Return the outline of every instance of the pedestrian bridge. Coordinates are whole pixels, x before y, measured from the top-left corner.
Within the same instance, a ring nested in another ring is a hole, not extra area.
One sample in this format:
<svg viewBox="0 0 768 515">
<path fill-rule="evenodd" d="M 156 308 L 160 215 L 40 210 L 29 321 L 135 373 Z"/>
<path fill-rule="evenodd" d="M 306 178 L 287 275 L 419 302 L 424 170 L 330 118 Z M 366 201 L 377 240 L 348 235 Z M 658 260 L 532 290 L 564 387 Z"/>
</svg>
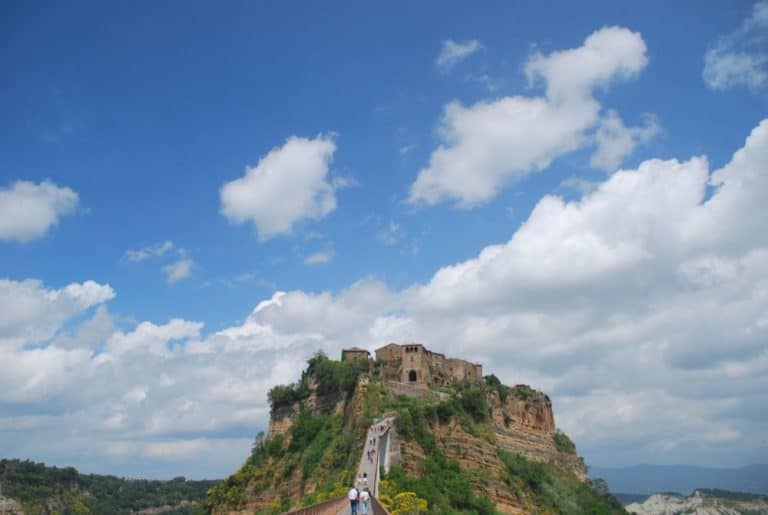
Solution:
<svg viewBox="0 0 768 515">
<path fill-rule="evenodd" d="M 368 480 L 368 487 L 371 493 L 371 507 L 368 515 L 390 515 L 378 499 L 380 471 L 389 469 L 390 444 L 392 440 L 389 435 L 395 417 L 391 415 L 385 415 L 382 419 L 378 420 L 371 425 L 367 432 L 366 440 L 360 460 L 355 481 L 366 473 Z M 329 500 L 313 505 L 287 512 L 283 515 L 351 515 L 351 508 L 349 500 L 345 496 Z M 351 490 L 356 485 L 347 485 Z M 358 510 L 358 515 L 362 515 L 362 511 Z"/>
</svg>

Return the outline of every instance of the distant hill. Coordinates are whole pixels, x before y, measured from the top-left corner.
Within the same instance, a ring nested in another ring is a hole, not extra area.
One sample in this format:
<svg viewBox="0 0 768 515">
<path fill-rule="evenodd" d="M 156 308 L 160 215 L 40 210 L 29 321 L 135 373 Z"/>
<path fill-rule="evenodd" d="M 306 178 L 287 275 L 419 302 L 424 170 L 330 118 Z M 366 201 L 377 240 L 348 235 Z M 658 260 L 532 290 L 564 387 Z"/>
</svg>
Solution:
<svg viewBox="0 0 768 515">
<path fill-rule="evenodd" d="M 662 492 L 677 492 L 684 495 L 688 495 L 697 489 L 718 489 L 759 494 L 768 494 L 768 464 L 757 464 L 738 468 L 710 468 L 682 465 L 640 465 L 622 468 L 590 467 L 589 474 L 591 478 L 601 478 L 606 481 L 611 491 L 616 493 L 651 494 Z"/>
<path fill-rule="evenodd" d="M 135 514 L 196 515 L 205 513 L 202 503 L 206 490 L 214 486 L 218 481 L 187 481 L 183 476 L 166 481 L 155 480 L 126 479 L 108 475 L 82 474 L 72 467 L 61 468 L 28 461 L 2 459 L 0 463 L 0 513 L 21 513 L 47 515 L 55 513 L 76 514 Z"/>
</svg>

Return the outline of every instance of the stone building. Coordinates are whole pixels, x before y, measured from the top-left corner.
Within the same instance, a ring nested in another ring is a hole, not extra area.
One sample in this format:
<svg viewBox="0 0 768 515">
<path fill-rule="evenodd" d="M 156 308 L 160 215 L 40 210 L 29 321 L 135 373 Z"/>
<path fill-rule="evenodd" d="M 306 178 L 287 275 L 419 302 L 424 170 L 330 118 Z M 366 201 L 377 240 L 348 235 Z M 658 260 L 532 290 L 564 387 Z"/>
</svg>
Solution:
<svg viewBox="0 0 768 515">
<path fill-rule="evenodd" d="M 421 344 L 415 343 L 401 345 L 394 342 L 375 350 L 376 362 L 380 364 L 382 375 L 386 378 L 408 384 L 428 386 L 447 386 L 467 380 L 477 383 L 482 382 L 482 365 L 471 363 L 465 360 L 453 358 L 446 358 L 444 354 L 431 351 Z"/>
<path fill-rule="evenodd" d="M 354 362 L 363 361 L 368 361 L 370 358 L 370 353 L 368 350 L 362 349 L 358 347 L 353 347 L 342 350 L 342 361 Z"/>
</svg>

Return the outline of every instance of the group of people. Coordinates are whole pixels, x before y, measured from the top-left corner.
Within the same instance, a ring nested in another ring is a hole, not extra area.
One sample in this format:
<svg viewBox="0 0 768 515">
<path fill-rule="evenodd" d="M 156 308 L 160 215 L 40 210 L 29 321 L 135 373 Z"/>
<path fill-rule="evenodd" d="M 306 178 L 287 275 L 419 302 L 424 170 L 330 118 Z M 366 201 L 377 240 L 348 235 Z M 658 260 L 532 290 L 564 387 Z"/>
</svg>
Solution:
<svg viewBox="0 0 768 515">
<path fill-rule="evenodd" d="M 350 502 L 351 510 L 352 515 L 368 515 L 371 511 L 371 493 L 369 489 L 367 473 L 364 472 L 357 480 L 356 485 L 351 488 L 348 493 L 348 498 Z M 376 452 L 375 448 L 377 441 L 374 431 L 377 431 L 379 435 L 383 435 L 390 426 L 391 422 L 387 421 L 387 423 L 377 424 L 373 427 L 367 443 L 370 446 L 367 452 L 367 458 L 370 463 L 374 463 L 375 454 Z"/>
<path fill-rule="evenodd" d="M 356 485 L 348 492 L 348 498 L 350 501 L 352 515 L 366 515 L 369 513 L 371 502 L 371 495 L 368 486 L 368 482 L 367 473 L 363 473 L 363 475 L 359 478 Z"/>
</svg>

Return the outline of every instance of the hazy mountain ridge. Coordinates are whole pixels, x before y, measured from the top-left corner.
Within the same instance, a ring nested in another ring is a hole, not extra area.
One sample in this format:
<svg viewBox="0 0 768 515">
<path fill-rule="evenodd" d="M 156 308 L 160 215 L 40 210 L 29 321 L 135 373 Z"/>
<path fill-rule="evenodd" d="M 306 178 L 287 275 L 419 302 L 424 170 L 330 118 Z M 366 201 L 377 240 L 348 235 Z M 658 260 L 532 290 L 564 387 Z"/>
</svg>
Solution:
<svg viewBox="0 0 768 515">
<path fill-rule="evenodd" d="M 736 468 L 713 468 L 683 465 L 645 465 L 617 468 L 590 467 L 589 472 L 590 478 L 604 478 L 612 492 L 652 495 L 661 492 L 674 492 L 687 495 L 698 489 L 718 489 L 739 492 L 768 495 L 768 464 L 757 464 Z"/>
</svg>

